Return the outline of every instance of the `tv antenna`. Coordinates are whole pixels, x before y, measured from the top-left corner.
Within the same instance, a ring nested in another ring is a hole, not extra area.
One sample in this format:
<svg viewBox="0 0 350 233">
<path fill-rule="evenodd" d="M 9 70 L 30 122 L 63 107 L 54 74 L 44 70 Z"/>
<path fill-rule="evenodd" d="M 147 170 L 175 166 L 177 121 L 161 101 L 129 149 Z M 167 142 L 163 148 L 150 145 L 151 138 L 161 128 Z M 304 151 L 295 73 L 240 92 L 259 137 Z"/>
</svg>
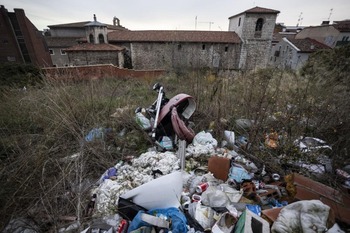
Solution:
<svg viewBox="0 0 350 233">
<path fill-rule="evenodd" d="M 330 21 L 331 16 L 333 13 L 333 8 L 331 8 L 330 11 L 329 18 L 328 16 L 328 21 Z"/>
<path fill-rule="evenodd" d="M 303 20 L 302 16 L 303 12 L 301 12 L 299 16 L 297 26 L 296 24 L 297 27 L 302 24 L 302 20 Z"/>
</svg>

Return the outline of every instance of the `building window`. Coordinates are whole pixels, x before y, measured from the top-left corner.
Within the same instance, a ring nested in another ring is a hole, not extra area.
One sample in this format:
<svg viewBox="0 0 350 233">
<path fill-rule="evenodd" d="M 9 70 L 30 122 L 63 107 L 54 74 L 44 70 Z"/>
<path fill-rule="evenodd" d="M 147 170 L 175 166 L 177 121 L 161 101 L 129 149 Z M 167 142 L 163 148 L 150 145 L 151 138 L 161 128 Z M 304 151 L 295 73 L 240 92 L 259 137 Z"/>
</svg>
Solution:
<svg viewBox="0 0 350 233">
<path fill-rule="evenodd" d="M 178 44 L 178 50 L 181 50 L 182 46 L 181 44 Z"/>
<path fill-rule="evenodd" d="M 49 48 L 49 53 L 50 55 L 54 55 L 54 50 L 50 49 Z"/>
<path fill-rule="evenodd" d="M 228 52 L 228 46 L 225 46 L 225 52 Z"/>
<path fill-rule="evenodd" d="M 8 44 L 8 40 L 7 39 L 3 39 L 3 43 L 6 44 Z"/>
<path fill-rule="evenodd" d="M 99 43 L 101 44 L 105 43 L 104 37 L 103 34 L 99 34 Z"/>
<path fill-rule="evenodd" d="M 264 23 L 262 18 L 259 18 L 256 23 L 256 26 L 255 31 L 259 32 L 262 31 L 263 23 Z"/>
<path fill-rule="evenodd" d="M 66 51 L 63 49 L 60 50 L 61 55 L 66 55 Z"/>
<path fill-rule="evenodd" d="M 240 17 L 238 22 L 238 26 L 240 26 L 241 22 L 241 17 Z"/>
<path fill-rule="evenodd" d="M 202 50 L 205 50 L 205 46 L 206 48 L 205 44 L 202 44 Z"/>
<path fill-rule="evenodd" d="M 94 37 L 91 33 L 89 36 L 89 43 L 94 43 Z"/>
</svg>

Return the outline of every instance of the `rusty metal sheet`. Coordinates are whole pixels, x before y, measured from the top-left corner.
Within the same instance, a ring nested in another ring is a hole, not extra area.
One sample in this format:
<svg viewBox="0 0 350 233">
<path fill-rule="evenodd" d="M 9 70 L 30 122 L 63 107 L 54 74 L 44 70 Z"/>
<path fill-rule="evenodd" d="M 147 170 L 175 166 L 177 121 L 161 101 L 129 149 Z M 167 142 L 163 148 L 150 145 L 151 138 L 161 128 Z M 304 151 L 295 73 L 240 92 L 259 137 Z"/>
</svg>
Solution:
<svg viewBox="0 0 350 233">
<path fill-rule="evenodd" d="M 295 198 L 299 200 L 314 200 L 314 199 L 322 201 L 325 204 L 331 207 L 334 212 L 336 219 L 347 224 L 350 224 L 350 197 L 347 193 L 337 190 L 296 173 L 293 173 L 293 181 L 297 191 Z"/>
<path fill-rule="evenodd" d="M 225 181 L 229 178 L 228 177 L 230 166 L 230 159 L 216 156 L 212 156 L 214 157 L 209 158 L 208 163 L 208 171 L 212 173 L 213 173 L 214 177 L 221 180 Z"/>
</svg>

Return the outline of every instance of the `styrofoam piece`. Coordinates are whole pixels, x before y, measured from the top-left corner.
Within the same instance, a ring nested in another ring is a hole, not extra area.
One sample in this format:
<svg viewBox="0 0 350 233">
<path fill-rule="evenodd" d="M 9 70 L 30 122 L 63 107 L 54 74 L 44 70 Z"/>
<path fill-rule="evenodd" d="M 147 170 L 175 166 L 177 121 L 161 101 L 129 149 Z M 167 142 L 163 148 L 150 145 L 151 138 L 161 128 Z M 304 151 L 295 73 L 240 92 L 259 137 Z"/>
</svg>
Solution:
<svg viewBox="0 0 350 233">
<path fill-rule="evenodd" d="M 183 184 L 182 183 L 182 173 L 178 171 L 158 178 L 140 186 L 127 192 L 120 197 L 127 199 L 131 199 L 134 203 L 143 207 L 147 209 L 161 208 L 180 207 L 180 199 L 182 191 Z"/>
</svg>

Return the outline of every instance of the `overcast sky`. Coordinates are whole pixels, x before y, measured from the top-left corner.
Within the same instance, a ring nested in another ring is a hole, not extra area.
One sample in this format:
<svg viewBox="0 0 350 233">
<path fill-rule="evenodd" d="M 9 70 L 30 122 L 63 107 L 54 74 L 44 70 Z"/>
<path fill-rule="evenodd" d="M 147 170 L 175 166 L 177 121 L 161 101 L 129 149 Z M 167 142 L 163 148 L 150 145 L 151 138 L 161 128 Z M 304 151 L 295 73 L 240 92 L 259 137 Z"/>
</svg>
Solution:
<svg viewBox="0 0 350 233">
<path fill-rule="evenodd" d="M 277 10 L 281 12 L 277 18 L 277 22 L 281 22 L 288 26 L 294 26 L 298 23 L 302 26 L 310 26 L 319 25 L 322 21 L 330 19 L 331 22 L 339 20 L 350 19 L 350 0 L 175 0 L 171 1 L 167 0 L 61 0 L 57 1 L 51 0 L 0 0 L 1 5 L 5 6 L 9 12 L 13 12 L 13 8 L 23 8 L 27 17 L 40 31 L 50 25 L 87 21 L 93 21 L 93 14 L 96 14 L 98 22 L 113 24 L 113 17 L 115 16 L 120 19 L 121 25 L 131 30 L 196 30 L 228 31 L 228 18 L 239 13 L 256 6 Z M 195 26 L 197 16 L 197 29 Z"/>
</svg>

